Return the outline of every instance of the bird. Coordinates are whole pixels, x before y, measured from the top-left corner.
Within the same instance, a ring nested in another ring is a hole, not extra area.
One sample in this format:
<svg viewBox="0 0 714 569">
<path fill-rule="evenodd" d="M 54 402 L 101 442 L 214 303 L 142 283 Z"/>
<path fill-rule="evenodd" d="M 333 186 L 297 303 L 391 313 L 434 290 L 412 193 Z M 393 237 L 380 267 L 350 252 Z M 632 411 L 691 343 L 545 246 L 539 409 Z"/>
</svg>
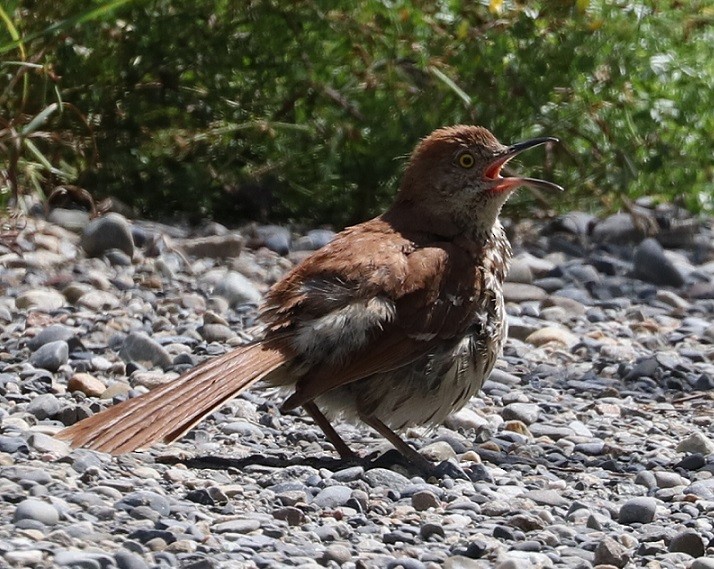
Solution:
<svg viewBox="0 0 714 569">
<path fill-rule="evenodd" d="M 540 179 L 504 175 L 502 168 L 522 151 L 559 140 L 550 136 L 537 138 L 503 146 L 488 129 L 473 125 L 442 126 L 418 142 L 411 154 L 391 206 L 378 217 L 342 230 L 332 241 L 303 260 L 268 290 L 259 314 L 260 328 L 253 341 L 204 362 L 175 380 L 110 407 L 60 431 L 57 436 L 71 444 L 117 455 L 178 439 L 216 409 L 259 381 L 284 393 L 282 412 L 302 407 L 323 432 L 343 460 L 358 458 L 332 424 L 339 420 L 364 423 L 386 438 L 411 464 L 428 470 L 430 463 L 398 434 L 411 426 L 436 426 L 474 397 L 491 372 L 506 340 L 507 324 L 502 286 L 513 253 L 499 216 L 504 203 L 521 185 L 546 190 L 563 190 L 557 184 Z"/>
</svg>

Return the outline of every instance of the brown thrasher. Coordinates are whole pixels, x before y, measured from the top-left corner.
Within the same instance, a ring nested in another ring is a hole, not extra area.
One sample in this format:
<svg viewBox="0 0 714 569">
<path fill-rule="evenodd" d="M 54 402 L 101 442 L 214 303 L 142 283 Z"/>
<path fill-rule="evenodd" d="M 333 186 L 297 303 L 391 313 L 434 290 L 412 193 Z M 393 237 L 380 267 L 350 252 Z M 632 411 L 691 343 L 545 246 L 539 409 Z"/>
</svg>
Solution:
<svg viewBox="0 0 714 569">
<path fill-rule="evenodd" d="M 519 186 L 562 189 L 553 183 L 529 178 L 501 176 L 501 168 L 521 151 L 557 139 L 537 138 L 509 146 L 501 145 L 489 131 L 479 126 L 453 126 L 436 130 L 415 146 L 393 205 L 383 215 L 340 232 L 332 242 L 303 261 L 269 291 L 261 312 L 262 338 L 205 362 L 176 380 L 114 406 L 61 431 L 58 436 L 76 445 L 116 454 L 132 451 L 159 441 L 170 442 L 180 437 L 213 411 L 259 380 L 292 389 L 281 409 L 290 410 L 302 405 L 343 458 L 355 456 L 330 424 L 333 418 L 363 421 L 388 439 L 407 459 L 421 467 L 430 464 L 394 432 L 410 426 L 439 423 L 466 404 L 489 376 L 507 335 L 502 286 L 512 251 L 498 216 L 509 195 Z"/>
</svg>

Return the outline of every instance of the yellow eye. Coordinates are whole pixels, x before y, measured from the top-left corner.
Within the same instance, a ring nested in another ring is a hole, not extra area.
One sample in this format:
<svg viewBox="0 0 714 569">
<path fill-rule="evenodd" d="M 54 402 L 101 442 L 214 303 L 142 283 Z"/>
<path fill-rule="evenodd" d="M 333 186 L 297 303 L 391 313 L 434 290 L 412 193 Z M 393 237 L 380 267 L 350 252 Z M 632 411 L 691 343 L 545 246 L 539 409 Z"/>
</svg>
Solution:
<svg viewBox="0 0 714 569">
<path fill-rule="evenodd" d="M 474 166 L 475 160 L 473 156 L 469 152 L 465 152 L 458 157 L 458 163 L 462 168 L 469 169 Z"/>
</svg>

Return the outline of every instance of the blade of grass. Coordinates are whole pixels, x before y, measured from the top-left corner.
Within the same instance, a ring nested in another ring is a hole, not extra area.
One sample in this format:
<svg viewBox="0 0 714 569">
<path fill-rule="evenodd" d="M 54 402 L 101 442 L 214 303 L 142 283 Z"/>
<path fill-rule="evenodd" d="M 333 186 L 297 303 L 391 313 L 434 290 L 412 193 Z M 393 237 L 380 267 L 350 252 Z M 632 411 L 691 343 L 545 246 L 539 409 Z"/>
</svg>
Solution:
<svg viewBox="0 0 714 569">
<path fill-rule="evenodd" d="M 12 46 L 16 46 L 19 49 L 21 58 L 23 61 L 27 59 L 24 43 L 18 31 L 10 17 L 0 4 L 0 16 L 13 42 Z M 25 74 L 23 78 L 23 86 L 21 104 L 20 108 L 24 109 L 29 95 L 29 77 Z"/>
<path fill-rule="evenodd" d="M 52 103 L 35 116 L 21 131 L 21 136 L 26 136 L 32 133 L 39 127 L 45 123 L 51 114 L 57 110 L 59 106 L 57 103 Z"/>
<path fill-rule="evenodd" d="M 440 70 L 434 66 L 429 66 L 428 70 L 455 93 L 465 104 L 468 108 L 472 105 L 471 97 L 464 91 L 450 78 Z"/>
</svg>

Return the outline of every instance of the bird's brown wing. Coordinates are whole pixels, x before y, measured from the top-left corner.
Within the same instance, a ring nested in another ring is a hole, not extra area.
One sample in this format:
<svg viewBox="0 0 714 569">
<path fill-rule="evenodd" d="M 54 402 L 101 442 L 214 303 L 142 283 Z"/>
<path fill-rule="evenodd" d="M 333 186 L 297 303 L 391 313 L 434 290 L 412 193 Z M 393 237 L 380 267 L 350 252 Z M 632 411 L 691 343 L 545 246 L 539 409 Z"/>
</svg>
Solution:
<svg viewBox="0 0 714 569">
<path fill-rule="evenodd" d="M 359 244 L 351 259 L 346 259 L 339 242 L 320 254 L 312 263 L 303 263 L 298 274 L 290 276 L 272 291 L 264 315 L 276 333 L 287 332 L 286 328 L 309 325 L 317 319 L 350 303 L 378 298 L 393 304 L 393 313 L 390 318 L 375 323 L 369 331 L 366 343 L 356 347 L 345 361 L 317 364 L 297 381 L 296 392 L 283 404 L 286 409 L 294 408 L 338 387 L 378 373 L 394 370 L 418 359 L 446 341 L 459 339 L 471 323 L 481 284 L 480 273 L 470 253 L 454 244 L 421 236 L 409 238 L 393 232 L 376 222 L 353 228 L 352 245 Z"/>
</svg>

